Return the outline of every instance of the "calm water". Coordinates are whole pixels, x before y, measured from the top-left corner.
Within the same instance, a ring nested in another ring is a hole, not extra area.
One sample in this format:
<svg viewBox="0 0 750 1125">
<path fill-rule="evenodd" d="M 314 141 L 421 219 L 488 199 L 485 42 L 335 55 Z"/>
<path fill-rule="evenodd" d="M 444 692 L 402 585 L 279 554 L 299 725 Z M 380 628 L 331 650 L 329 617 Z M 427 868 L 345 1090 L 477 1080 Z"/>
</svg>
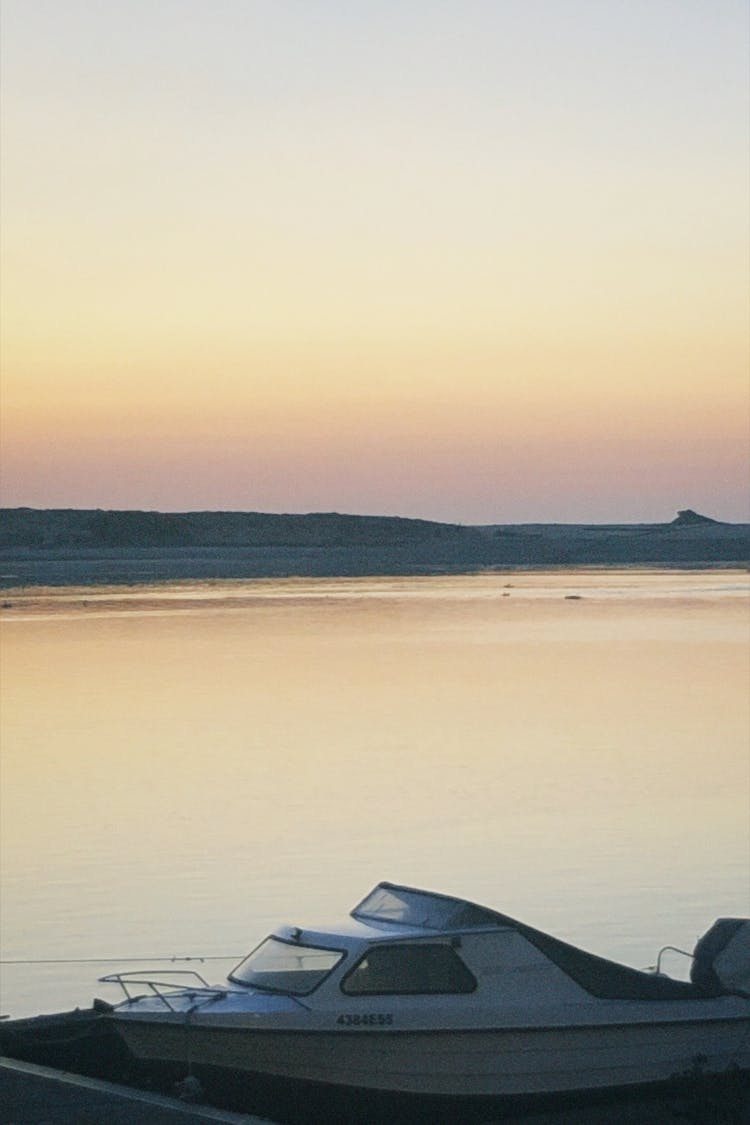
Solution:
<svg viewBox="0 0 750 1125">
<path fill-rule="evenodd" d="M 602 954 L 646 967 L 664 943 L 688 948 L 715 917 L 750 912 L 750 763 L 748 574 L 737 572 L 590 572 L 410 579 L 265 581 L 11 595 L 2 613 L 2 1010 L 14 1016 L 87 1004 L 95 994 L 116 998 L 96 977 L 141 957 L 199 954 L 239 959 L 276 921 L 313 922 L 345 912 L 381 877 L 463 895 L 510 913 Z M 11 965 L 8 960 L 112 958 L 114 963 Z M 209 963 L 206 975 L 220 980 L 229 964 Z"/>
</svg>

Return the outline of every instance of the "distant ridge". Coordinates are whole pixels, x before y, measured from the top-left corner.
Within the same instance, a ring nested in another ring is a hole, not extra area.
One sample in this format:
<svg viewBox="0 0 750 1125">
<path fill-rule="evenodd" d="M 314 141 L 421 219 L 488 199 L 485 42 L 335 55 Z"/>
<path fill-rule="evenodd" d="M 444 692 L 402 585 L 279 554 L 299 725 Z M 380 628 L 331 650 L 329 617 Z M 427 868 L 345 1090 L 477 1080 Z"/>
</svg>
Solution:
<svg viewBox="0 0 750 1125">
<path fill-rule="evenodd" d="M 469 526 L 408 518 L 325 513 L 299 515 L 246 512 L 211 512 L 162 513 L 153 511 L 17 508 L 0 510 L 0 586 L 47 584 L 52 585 L 160 581 L 180 579 L 464 573 L 485 569 L 587 565 L 746 566 L 750 560 L 750 525 L 722 523 L 685 508 L 671 522 L 659 524 L 532 524 Z"/>
<path fill-rule="evenodd" d="M 742 528 L 749 525 L 723 523 L 689 509 L 681 510 L 669 524 L 502 524 L 474 526 L 392 516 L 373 516 L 332 513 L 286 514 L 228 511 L 199 511 L 179 513 L 138 510 L 37 509 L 24 507 L 0 509 L 0 547 L 59 548 L 293 546 L 339 546 L 405 544 L 433 540 L 468 543 L 485 542 L 488 535 L 496 539 L 506 534 L 540 536 L 545 528 L 548 534 L 579 536 L 586 533 L 637 534 L 689 527 Z"/>
<path fill-rule="evenodd" d="M 129 510 L 39 509 L 0 509 L 0 546 L 23 546 L 40 548 L 185 547 L 333 546 L 398 544 L 429 540 L 460 540 L 479 536 L 481 532 L 458 525 L 398 517 L 363 516 L 334 513 L 282 514 L 231 511 L 225 512 L 206 511 L 181 513 Z"/>
</svg>

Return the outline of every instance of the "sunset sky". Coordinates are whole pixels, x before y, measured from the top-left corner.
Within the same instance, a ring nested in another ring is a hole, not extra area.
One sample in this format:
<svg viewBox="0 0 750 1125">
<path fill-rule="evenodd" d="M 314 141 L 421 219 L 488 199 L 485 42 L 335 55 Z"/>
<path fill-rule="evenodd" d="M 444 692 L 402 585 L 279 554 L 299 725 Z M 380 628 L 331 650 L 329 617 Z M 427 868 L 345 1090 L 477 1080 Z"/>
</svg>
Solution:
<svg viewBox="0 0 750 1125">
<path fill-rule="evenodd" d="M 359 512 L 473 522 L 663 521 L 688 506 L 720 519 L 747 520 L 750 422 L 748 355 L 748 9 L 742 0 L 40 0 L 0 0 L 4 37 L 2 83 L 2 503 L 6 506 Z"/>
</svg>

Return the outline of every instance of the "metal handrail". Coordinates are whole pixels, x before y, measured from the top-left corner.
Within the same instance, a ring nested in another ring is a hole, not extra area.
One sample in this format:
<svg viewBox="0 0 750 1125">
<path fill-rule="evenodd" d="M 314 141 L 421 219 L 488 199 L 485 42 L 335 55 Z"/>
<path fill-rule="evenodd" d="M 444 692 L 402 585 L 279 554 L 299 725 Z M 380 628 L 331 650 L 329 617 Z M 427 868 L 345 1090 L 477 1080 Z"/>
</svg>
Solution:
<svg viewBox="0 0 750 1125">
<path fill-rule="evenodd" d="M 115 983 L 120 985 L 129 1003 L 145 998 L 146 994 L 133 995 L 129 992 L 127 984 L 145 984 L 151 989 L 151 993 L 165 1004 L 171 1011 L 175 1011 L 167 997 L 160 989 L 165 988 L 169 990 L 168 995 L 175 995 L 195 997 L 204 996 L 206 1003 L 225 998 L 231 993 L 242 994 L 244 990 L 209 985 L 201 975 L 193 970 L 164 970 L 163 975 L 186 975 L 196 977 L 202 983 L 191 988 L 175 989 L 172 982 L 165 982 L 142 976 L 137 969 L 123 972 L 111 974 L 98 978 L 99 983 Z M 311 1010 L 310 1006 L 297 996 L 290 993 L 284 995 L 307 1013 Z"/>
<path fill-rule="evenodd" d="M 661 971 L 661 962 L 662 956 L 665 952 L 670 951 L 675 952 L 688 958 L 694 961 L 694 953 L 689 952 L 672 945 L 666 945 L 659 951 L 655 968 L 655 972 L 660 975 Z"/>
<path fill-rule="evenodd" d="M 99 983 L 114 983 L 121 987 L 128 1001 L 133 1002 L 147 994 L 135 995 L 129 989 L 129 985 L 143 985 L 148 987 L 153 995 L 171 1011 L 176 1010 L 169 1001 L 168 996 L 180 995 L 195 999 L 202 997 L 204 1003 L 224 998 L 228 993 L 228 989 L 212 986 L 195 970 L 163 970 L 159 975 L 166 976 L 188 976 L 196 979 L 201 983 L 176 989 L 174 980 L 166 981 L 147 976 L 137 970 L 133 970 L 107 975 L 99 979 Z"/>
</svg>

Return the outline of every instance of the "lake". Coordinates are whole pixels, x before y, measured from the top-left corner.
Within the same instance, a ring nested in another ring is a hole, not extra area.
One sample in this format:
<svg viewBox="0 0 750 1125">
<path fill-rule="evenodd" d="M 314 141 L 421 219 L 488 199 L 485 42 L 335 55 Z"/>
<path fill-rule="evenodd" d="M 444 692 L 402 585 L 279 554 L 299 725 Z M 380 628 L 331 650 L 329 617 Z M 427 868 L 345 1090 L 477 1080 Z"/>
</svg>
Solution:
<svg viewBox="0 0 750 1125">
<path fill-rule="evenodd" d="M 583 570 L 413 578 L 272 580 L 6 592 L 2 616 L 2 1011 L 15 1017 L 118 997 L 96 978 L 139 959 L 203 954 L 205 975 L 216 981 L 279 921 L 307 924 L 345 913 L 381 878 L 469 897 L 599 953 L 645 968 L 666 943 L 689 949 L 715 917 L 750 913 L 750 684 L 749 575 L 743 571 Z M 687 966 L 674 954 L 665 967 L 683 976 Z"/>
</svg>

